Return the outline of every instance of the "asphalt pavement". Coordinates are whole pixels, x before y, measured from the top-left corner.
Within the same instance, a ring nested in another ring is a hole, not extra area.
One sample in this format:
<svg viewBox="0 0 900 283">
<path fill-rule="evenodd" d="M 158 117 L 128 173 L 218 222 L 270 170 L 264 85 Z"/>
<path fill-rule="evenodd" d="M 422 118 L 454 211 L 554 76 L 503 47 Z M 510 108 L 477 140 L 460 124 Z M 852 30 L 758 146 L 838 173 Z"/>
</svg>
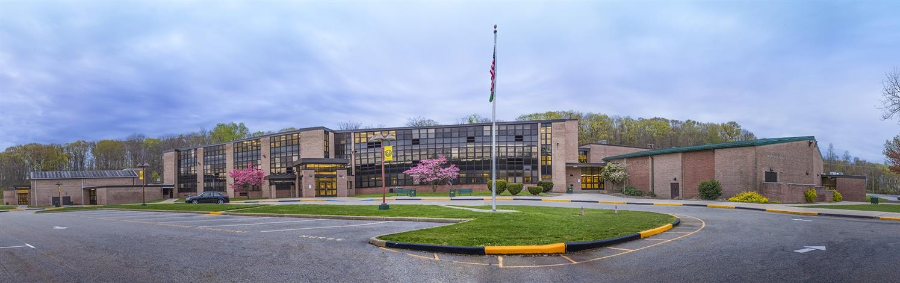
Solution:
<svg viewBox="0 0 900 283">
<path fill-rule="evenodd" d="M 0 282 L 42 282 L 57 281 L 80 282 L 218 282 L 222 281 L 293 282 L 339 281 L 344 282 L 599 282 L 696 282 L 701 281 L 732 282 L 832 282 L 861 281 L 900 282 L 900 277 L 894 276 L 900 263 L 900 222 L 803 216 L 739 210 L 683 207 L 501 201 L 499 205 L 544 205 L 595 208 L 614 208 L 672 213 L 682 218 L 684 224 L 668 233 L 635 242 L 564 256 L 466 256 L 422 253 L 378 248 L 367 243 L 371 236 L 444 225 L 438 223 L 256 217 L 170 213 L 166 212 L 98 211 L 40 214 L 29 211 L 0 213 Z M 482 205 L 489 202 L 474 201 L 466 204 Z"/>
</svg>

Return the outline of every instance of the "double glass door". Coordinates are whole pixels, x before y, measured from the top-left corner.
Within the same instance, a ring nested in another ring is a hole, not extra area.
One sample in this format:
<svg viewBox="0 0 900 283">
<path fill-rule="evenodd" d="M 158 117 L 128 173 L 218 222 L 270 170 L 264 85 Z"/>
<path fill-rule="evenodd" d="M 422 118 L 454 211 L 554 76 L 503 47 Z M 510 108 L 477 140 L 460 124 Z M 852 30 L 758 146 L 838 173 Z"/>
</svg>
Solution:
<svg viewBox="0 0 900 283">
<path fill-rule="evenodd" d="M 316 197 L 325 196 L 337 196 L 336 181 L 336 177 L 316 177 L 315 181 L 316 191 Z"/>
</svg>

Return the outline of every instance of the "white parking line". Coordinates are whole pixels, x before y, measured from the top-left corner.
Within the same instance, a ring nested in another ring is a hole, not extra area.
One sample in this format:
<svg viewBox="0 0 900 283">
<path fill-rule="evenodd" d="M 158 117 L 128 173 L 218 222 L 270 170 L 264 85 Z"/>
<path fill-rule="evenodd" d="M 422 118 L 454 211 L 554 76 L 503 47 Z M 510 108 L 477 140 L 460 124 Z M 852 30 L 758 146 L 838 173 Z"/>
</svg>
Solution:
<svg viewBox="0 0 900 283">
<path fill-rule="evenodd" d="M 268 224 L 289 223 L 307 222 L 312 221 L 317 221 L 326 220 L 324 219 L 307 219 L 309 220 L 304 220 L 284 221 L 268 222 L 254 223 L 232 224 L 219 225 L 197 226 L 200 227 L 221 227 L 240 226 L 261 225 Z"/>
<path fill-rule="evenodd" d="M 305 230 L 320 229 L 332 228 L 351 227 L 363 226 L 374 225 L 378 224 L 387 223 L 389 221 L 381 221 L 383 222 L 378 222 L 359 224 L 347 225 L 331 226 L 311 227 L 303 228 L 285 229 L 275 230 L 259 231 L 262 233 L 276 232 L 289 231 Z"/>
<path fill-rule="evenodd" d="M 12 246 L 4 247 L 0 247 L 0 249 L 4 249 L 19 248 L 23 248 L 27 246 L 21 245 L 18 246 Z"/>
<path fill-rule="evenodd" d="M 245 217 L 242 217 L 238 218 L 230 218 L 214 219 L 210 219 L 202 218 L 205 220 L 186 220 L 172 221 L 168 221 L 156 222 L 159 223 L 171 223 L 192 222 L 197 222 L 218 221 L 245 221 L 249 220 L 268 219 L 272 219 L 270 218 L 261 218 Z"/>
<path fill-rule="evenodd" d="M 97 217 L 98 219 L 109 220 L 118 220 L 134 218 L 138 218 L 152 216 L 161 216 L 170 215 L 172 214 L 158 213 L 140 213 L 142 214 L 125 215 L 123 216 L 119 215 L 111 217 Z"/>
</svg>

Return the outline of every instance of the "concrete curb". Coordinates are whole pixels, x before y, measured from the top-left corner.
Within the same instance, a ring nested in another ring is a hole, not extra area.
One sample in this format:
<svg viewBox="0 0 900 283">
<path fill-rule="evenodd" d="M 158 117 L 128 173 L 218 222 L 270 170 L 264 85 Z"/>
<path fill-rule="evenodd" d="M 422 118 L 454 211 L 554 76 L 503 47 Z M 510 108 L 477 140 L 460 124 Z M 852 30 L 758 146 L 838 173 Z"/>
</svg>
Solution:
<svg viewBox="0 0 900 283">
<path fill-rule="evenodd" d="M 676 217 L 673 222 L 659 227 L 632 234 L 612 238 L 590 241 L 557 243 L 542 245 L 512 246 L 478 246 L 474 247 L 458 246 L 447 246 L 427 244 L 407 243 L 382 240 L 377 238 L 386 235 L 381 235 L 370 238 L 369 243 L 376 246 L 386 248 L 397 248 L 431 252 L 437 252 L 476 255 L 498 255 L 521 254 L 562 254 L 608 246 L 644 238 L 659 234 L 669 230 L 680 224 L 680 219 Z"/>
</svg>

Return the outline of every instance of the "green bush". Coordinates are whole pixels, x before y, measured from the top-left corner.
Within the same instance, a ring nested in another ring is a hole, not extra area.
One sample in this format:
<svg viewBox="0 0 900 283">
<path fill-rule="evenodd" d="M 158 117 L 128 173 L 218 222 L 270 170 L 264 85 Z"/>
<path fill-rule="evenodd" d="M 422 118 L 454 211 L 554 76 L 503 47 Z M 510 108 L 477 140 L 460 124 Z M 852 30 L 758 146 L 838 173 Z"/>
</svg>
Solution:
<svg viewBox="0 0 900 283">
<path fill-rule="evenodd" d="M 511 183 L 506 186 L 511 195 L 517 195 L 521 192 L 523 188 L 523 184 L 517 183 Z"/>
<path fill-rule="evenodd" d="M 837 191 L 833 191 L 833 202 L 841 202 L 843 199 L 842 194 L 841 194 Z"/>
<path fill-rule="evenodd" d="M 651 197 L 655 197 L 657 196 L 654 191 L 651 191 L 647 194 Z"/>
<path fill-rule="evenodd" d="M 635 186 L 627 185 L 629 186 L 625 186 L 623 190 L 623 194 L 630 196 L 643 196 L 644 194 L 644 192 L 634 187 Z"/>
<path fill-rule="evenodd" d="M 736 202 L 757 203 L 769 203 L 769 199 L 754 191 L 746 191 L 728 199 L 728 201 Z"/>
<path fill-rule="evenodd" d="M 815 189 L 814 188 L 810 188 L 804 192 L 805 195 L 805 199 L 807 203 L 813 203 L 815 202 L 817 198 L 817 194 Z"/>
<path fill-rule="evenodd" d="M 544 193 L 548 193 L 551 192 L 554 185 L 553 182 L 549 181 L 539 181 L 537 184 L 538 186 L 542 188 L 542 192 Z"/>
<path fill-rule="evenodd" d="M 508 185 L 507 181 L 503 180 L 496 180 L 497 185 L 497 189 L 496 194 L 499 195 L 501 194 L 507 189 Z M 487 183 L 488 190 L 491 191 L 492 189 L 492 182 L 489 180 Z"/>
<path fill-rule="evenodd" d="M 539 186 L 528 186 L 527 188 L 528 192 L 532 194 L 533 195 L 537 195 L 539 194 L 545 189 Z"/>
<path fill-rule="evenodd" d="M 717 180 L 713 179 L 712 180 L 702 181 L 699 186 L 698 189 L 701 199 L 708 200 L 714 200 L 718 199 L 721 195 L 721 184 Z"/>
</svg>

